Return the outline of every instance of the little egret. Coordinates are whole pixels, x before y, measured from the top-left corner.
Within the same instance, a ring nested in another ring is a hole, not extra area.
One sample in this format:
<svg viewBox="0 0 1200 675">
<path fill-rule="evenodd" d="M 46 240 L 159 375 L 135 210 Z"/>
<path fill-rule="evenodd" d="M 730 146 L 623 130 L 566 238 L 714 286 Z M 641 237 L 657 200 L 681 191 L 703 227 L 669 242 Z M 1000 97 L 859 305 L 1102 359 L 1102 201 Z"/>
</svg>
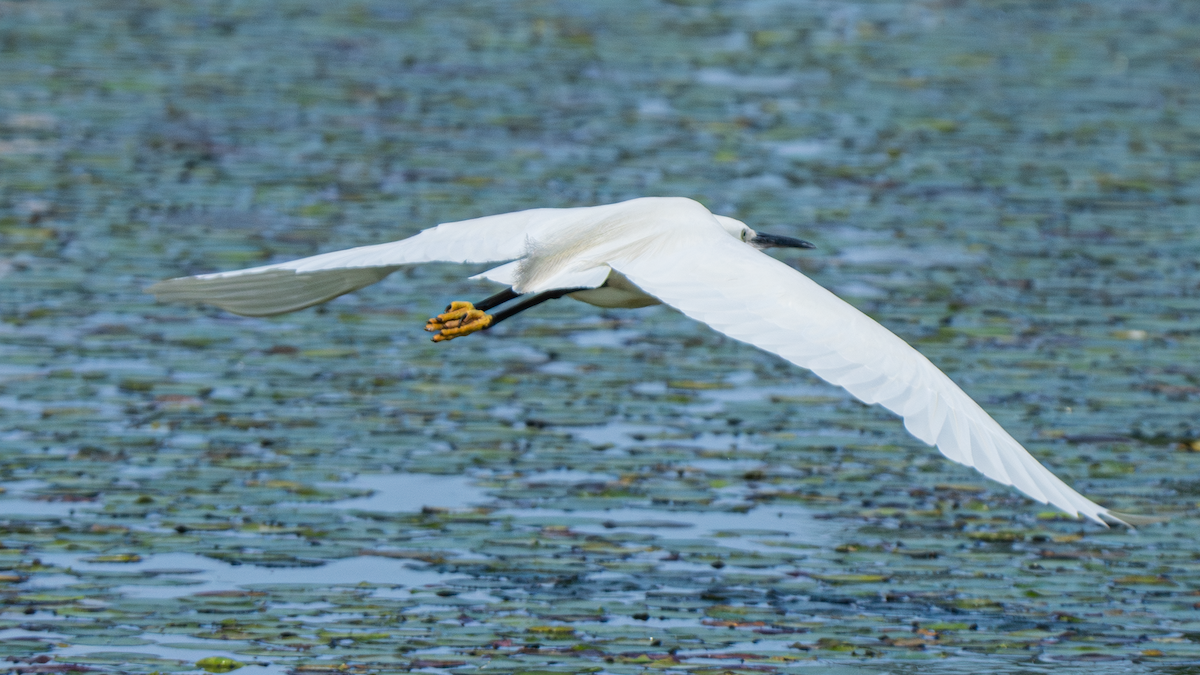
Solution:
<svg viewBox="0 0 1200 675">
<path fill-rule="evenodd" d="M 779 356 L 846 390 L 866 404 L 879 404 L 903 418 L 906 430 L 950 459 L 1074 516 L 1081 514 L 1101 524 L 1134 522 L 1140 518 L 1114 513 L 1088 500 L 1051 473 L 928 359 L 878 323 L 789 266 L 761 252 L 772 247 L 813 248 L 810 242 L 760 233 L 732 218 L 716 215 L 687 198 L 641 198 L 614 204 L 581 208 L 537 209 L 442 224 L 400 241 L 333 252 L 293 261 L 241 270 L 165 280 L 147 289 L 160 300 L 203 302 L 243 316 L 269 316 L 300 310 L 376 283 L 404 265 L 436 261 L 466 263 L 505 262 L 477 276 L 508 288 L 478 303 L 455 302 L 425 326 L 440 342 L 483 330 L 547 300 L 567 296 L 599 307 L 632 308 L 664 303 L 726 335 Z M 520 298 L 518 302 L 489 315 L 487 311 Z"/>
</svg>

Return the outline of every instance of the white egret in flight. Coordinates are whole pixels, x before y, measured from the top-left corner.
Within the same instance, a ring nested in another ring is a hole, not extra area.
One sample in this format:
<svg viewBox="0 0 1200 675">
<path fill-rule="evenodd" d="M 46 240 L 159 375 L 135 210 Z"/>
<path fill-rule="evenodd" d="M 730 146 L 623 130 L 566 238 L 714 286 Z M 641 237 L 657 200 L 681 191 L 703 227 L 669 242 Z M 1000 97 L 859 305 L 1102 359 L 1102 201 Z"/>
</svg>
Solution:
<svg viewBox="0 0 1200 675">
<path fill-rule="evenodd" d="M 345 250 L 267 266 L 167 280 L 147 289 L 161 300 L 203 302 L 246 316 L 271 316 L 310 307 L 377 282 L 404 265 L 427 262 L 506 263 L 476 276 L 508 287 L 479 303 L 455 302 L 425 325 L 439 342 L 483 330 L 547 300 L 567 296 L 599 307 L 632 308 L 664 303 L 726 335 L 779 356 L 846 390 L 866 404 L 879 404 L 903 418 L 907 431 L 948 457 L 1033 498 L 1098 522 L 1133 522 L 1137 517 L 1115 514 L 1085 498 L 1051 473 L 928 359 L 877 322 L 789 266 L 761 252 L 772 247 L 814 248 L 806 241 L 756 232 L 738 220 L 713 214 L 697 202 L 684 198 L 641 198 L 615 204 L 581 208 L 537 209 L 442 224 L 400 241 Z M 513 301 L 511 306 L 489 314 L 489 310 Z"/>
</svg>

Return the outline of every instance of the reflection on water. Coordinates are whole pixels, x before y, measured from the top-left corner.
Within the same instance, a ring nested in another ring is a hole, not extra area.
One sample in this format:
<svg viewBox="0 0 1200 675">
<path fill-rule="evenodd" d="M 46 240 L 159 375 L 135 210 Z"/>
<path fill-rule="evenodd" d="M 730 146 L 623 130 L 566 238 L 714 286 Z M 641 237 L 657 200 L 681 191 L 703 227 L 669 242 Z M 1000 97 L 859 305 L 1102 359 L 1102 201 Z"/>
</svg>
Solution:
<svg viewBox="0 0 1200 675">
<path fill-rule="evenodd" d="M 484 490 L 475 485 L 470 476 L 464 476 L 394 473 L 386 474 L 360 475 L 347 482 L 322 484 L 330 487 L 372 490 L 373 494 L 366 497 L 340 500 L 331 504 L 334 508 L 384 512 L 408 512 L 419 511 L 424 507 L 447 508 L 466 508 L 487 503 L 491 499 Z"/>
<path fill-rule="evenodd" d="M 217 591 L 229 591 L 261 584 L 352 585 L 359 583 L 382 584 L 410 587 L 438 583 L 447 576 L 434 571 L 413 568 L 416 563 L 376 556 L 360 556 L 333 560 L 320 566 L 276 568 L 251 565 L 235 565 L 196 554 L 182 553 L 166 553 L 147 556 L 137 563 L 88 563 L 81 555 L 52 553 L 41 556 L 44 563 L 82 571 L 133 573 L 142 572 L 148 575 L 176 578 L 185 585 L 139 585 L 124 579 L 114 590 L 127 597 L 158 598 L 171 598 Z M 36 587 L 68 586 L 78 582 L 78 578 L 66 574 L 37 578 Z"/>
<path fill-rule="evenodd" d="M 648 448 L 670 446 L 694 448 L 704 450 L 737 451 L 761 451 L 771 449 L 773 445 L 758 441 L 749 436 L 707 432 L 695 433 L 683 433 L 680 429 L 662 425 L 632 424 L 625 422 L 612 422 L 591 427 L 560 427 L 562 431 L 569 433 L 572 437 L 596 447 L 608 447 L 623 449 L 635 447 Z M 710 412 L 717 412 L 720 408 L 712 408 Z"/>
<path fill-rule="evenodd" d="M 568 525 L 575 531 L 602 534 L 624 530 L 661 533 L 664 529 L 673 534 L 675 530 L 690 539 L 719 538 L 720 546 L 750 551 L 769 551 L 773 548 L 739 536 L 743 532 L 753 536 L 771 538 L 787 538 L 791 543 L 819 546 L 828 542 L 843 528 L 828 521 L 814 519 L 812 510 L 796 506 L 762 506 L 743 513 L 720 511 L 697 511 L 623 508 L 600 511 L 570 511 L 550 508 L 530 509 L 504 509 L 501 513 L 532 522 L 549 519 Z"/>
<path fill-rule="evenodd" d="M 56 648 L 53 653 L 57 661 L 68 661 L 76 657 L 93 655 L 106 652 L 118 652 L 151 655 L 159 659 L 180 661 L 180 665 L 193 669 L 196 661 L 211 657 L 223 657 L 244 663 L 251 661 L 243 668 L 238 669 L 238 673 L 248 673 L 254 675 L 282 675 L 290 671 L 281 664 L 277 665 L 264 662 L 255 662 L 244 655 L 230 650 L 239 647 L 239 643 L 222 640 L 202 640 L 188 637 L 186 642 L 180 641 L 180 636 L 145 633 L 138 637 L 148 644 L 122 644 L 118 647 L 100 648 L 94 646 L 82 645 Z"/>
<path fill-rule="evenodd" d="M 96 502 L 74 501 L 53 501 L 49 499 L 35 499 L 31 496 L 50 485 L 45 481 L 34 479 L 0 482 L 0 520 L 9 517 L 23 518 L 52 517 L 69 517 L 78 511 L 99 509 L 100 504 Z"/>
<path fill-rule="evenodd" d="M 601 482 L 617 480 L 617 476 L 610 474 L 563 469 L 543 471 L 532 474 L 527 477 L 528 482 L 543 483 L 563 483 L 567 484 L 589 482 Z"/>
<path fill-rule="evenodd" d="M 41 516 L 68 517 L 79 511 L 84 509 L 81 503 L 68 503 L 40 500 L 13 498 L 0 498 L 0 519 L 7 517 L 37 517 Z"/>
</svg>

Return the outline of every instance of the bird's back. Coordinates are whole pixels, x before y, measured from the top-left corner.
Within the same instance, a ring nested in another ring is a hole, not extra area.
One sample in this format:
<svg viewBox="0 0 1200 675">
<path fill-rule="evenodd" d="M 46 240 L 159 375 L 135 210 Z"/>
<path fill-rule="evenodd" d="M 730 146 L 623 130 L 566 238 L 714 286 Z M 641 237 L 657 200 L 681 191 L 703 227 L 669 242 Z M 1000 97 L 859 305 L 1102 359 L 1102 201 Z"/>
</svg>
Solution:
<svg viewBox="0 0 1200 675">
<path fill-rule="evenodd" d="M 679 244 L 684 232 L 706 224 L 719 231 L 720 226 L 713 215 L 702 205 L 690 199 L 649 197 L 588 209 L 549 231 L 541 238 L 529 238 L 512 285 L 519 293 L 537 292 L 570 286 L 569 280 L 582 273 L 602 267 L 617 259 L 631 259 L 660 254 L 673 244 Z"/>
</svg>

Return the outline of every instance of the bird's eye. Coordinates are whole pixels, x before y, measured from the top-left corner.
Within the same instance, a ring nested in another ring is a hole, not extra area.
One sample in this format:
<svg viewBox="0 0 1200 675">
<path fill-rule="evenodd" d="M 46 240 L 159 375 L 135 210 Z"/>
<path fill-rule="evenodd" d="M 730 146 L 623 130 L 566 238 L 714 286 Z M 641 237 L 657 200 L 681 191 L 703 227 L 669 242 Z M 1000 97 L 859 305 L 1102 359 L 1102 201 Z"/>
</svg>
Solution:
<svg viewBox="0 0 1200 675">
<path fill-rule="evenodd" d="M 742 230 L 741 233 L 741 239 L 743 242 L 748 241 L 749 235 L 749 231 L 747 230 Z"/>
</svg>

